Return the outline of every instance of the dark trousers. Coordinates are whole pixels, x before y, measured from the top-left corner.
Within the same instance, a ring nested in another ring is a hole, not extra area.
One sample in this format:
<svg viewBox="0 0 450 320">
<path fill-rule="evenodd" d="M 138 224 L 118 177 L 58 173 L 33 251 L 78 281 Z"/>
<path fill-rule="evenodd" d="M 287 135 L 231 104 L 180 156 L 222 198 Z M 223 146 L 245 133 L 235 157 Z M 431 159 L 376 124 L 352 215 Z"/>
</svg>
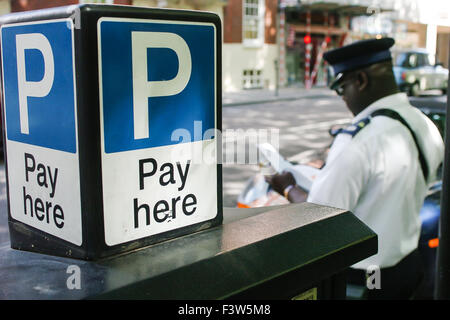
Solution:
<svg viewBox="0 0 450 320">
<path fill-rule="evenodd" d="M 404 300 L 413 298 L 415 292 L 424 278 L 424 266 L 419 252 L 417 249 L 404 258 L 396 265 L 392 267 L 380 269 L 380 277 L 381 289 L 368 289 L 366 285 L 367 277 L 366 272 L 367 271 L 349 268 L 347 272 L 347 283 L 359 286 L 365 287 L 367 295 L 365 296 L 370 300 Z"/>
</svg>

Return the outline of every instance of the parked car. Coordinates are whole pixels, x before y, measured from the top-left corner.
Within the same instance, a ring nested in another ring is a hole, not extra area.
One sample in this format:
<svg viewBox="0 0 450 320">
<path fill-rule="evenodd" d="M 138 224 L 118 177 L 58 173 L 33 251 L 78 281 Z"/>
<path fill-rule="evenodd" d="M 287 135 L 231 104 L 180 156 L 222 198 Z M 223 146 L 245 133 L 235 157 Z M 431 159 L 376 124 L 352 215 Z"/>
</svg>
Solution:
<svg viewBox="0 0 450 320">
<path fill-rule="evenodd" d="M 401 91 L 405 92 L 411 96 L 418 96 L 421 92 L 429 90 L 437 89 L 441 90 L 443 94 L 445 94 L 448 86 L 448 77 L 449 71 L 440 63 L 435 61 L 435 56 L 422 49 L 409 50 L 411 51 L 394 52 L 393 60 L 394 64 L 393 70 L 395 75 L 396 81 Z"/>
</svg>

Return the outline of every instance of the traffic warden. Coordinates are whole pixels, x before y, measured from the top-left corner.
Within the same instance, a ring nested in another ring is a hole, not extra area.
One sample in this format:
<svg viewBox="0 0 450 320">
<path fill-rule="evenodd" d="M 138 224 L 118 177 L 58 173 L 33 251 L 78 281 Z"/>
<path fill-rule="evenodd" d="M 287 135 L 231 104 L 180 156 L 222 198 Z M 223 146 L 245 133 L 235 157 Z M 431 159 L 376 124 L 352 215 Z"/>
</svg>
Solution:
<svg viewBox="0 0 450 320">
<path fill-rule="evenodd" d="M 366 271 L 373 266 L 380 268 L 381 290 L 367 290 L 369 299 L 407 299 L 411 297 L 423 277 L 423 268 L 417 248 L 421 227 L 419 212 L 430 184 L 436 181 L 437 170 L 444 158 L 444 145 L 438 129 L 421 111 L 411 106 L 406 95 L 399 92 L 393 73 L 390 49 L 394 43 L 392 37 L 359 41 L 343 47 L 326 52 L 324 58 L 333 68 L 337 76 L 331 86 L 342 98 L 354 116 L 351 126 L 340 131 L 333 142 L 325 163 L 313 183 L 309 194 L 296 185 L 292 174 L 286 172 L 266 178 L 273 188 L 292 202 L 305 201 L 349 210 L 378 234 L 378 253 L 352 266 L 348 275 L 348 282 L 366 286 Z"/>
</svg>

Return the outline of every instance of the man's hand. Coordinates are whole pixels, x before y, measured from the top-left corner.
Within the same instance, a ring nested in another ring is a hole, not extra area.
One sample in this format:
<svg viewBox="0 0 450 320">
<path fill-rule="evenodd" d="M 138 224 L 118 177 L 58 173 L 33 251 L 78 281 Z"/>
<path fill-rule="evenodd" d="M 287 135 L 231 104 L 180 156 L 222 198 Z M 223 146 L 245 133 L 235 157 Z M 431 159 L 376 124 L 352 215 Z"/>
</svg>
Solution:
<svg viewBox="0 0 450 320">
<path fill-rule="evenodd" d="M 296 182 L 293 176 L 290 172 L 283 172 L 283 173 L 265 177 L 266 181 L 271 185 L 273 189 L 279 193 L 279 194 L 284 195 L 284 190 L 290 185 L 296 186 Z"/>
<path fill-rule="evenodd" d="M 284 196 L 284 192 L 287 187 L 291 185 L 294 186 L 288 193 L 288 200 L 294 203 L 305 202 L 307 198 L 307 193 L 298 186 L 297 187 L 295 179 L 290 172 L 283 172 L 283 173 L 265 177 L 266 181 L 270 184 L 275 191 Z"/>
</svg>

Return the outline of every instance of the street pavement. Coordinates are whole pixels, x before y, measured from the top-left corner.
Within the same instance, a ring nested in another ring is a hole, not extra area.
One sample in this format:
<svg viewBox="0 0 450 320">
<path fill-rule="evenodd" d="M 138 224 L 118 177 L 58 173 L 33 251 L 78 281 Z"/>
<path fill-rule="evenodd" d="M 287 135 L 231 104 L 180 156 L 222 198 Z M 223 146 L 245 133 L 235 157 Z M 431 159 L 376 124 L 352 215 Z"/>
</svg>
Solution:
<svg viewBox="0 0 450 320">
<path fill-rule="evenodd" d="M 349 123 L 352 116 L 341 99 L 332 91 L 326 88 L 315 88 L 308 90 L 301 88 L 282 88 L 276 96 L 274 91 L 264 90 L 250 90 L 233 93 L 224 93 L 223 98 L 222 121 L 224 136 L 228 136 L 227 130 L 257 131 L 262 129 L 271 130 L 278 130 L 278 141 L 279 151 L 286 159 L 300 163 L 305 163 L 317 159 L 324 159 L 326 150 L 332 139 L 328 132 L 332 125 L 344 125 Z M 233 143 L 238 144 L 240 140 L 244 140 L 246 136 L 238 135 L 234 140 L 224 139 L 223 148 L 223 207 L 235 207 L 237 203 L 237 198 L 244 189 L 249 179 L 259 172 L 259 166 L 254 163 L 249 163 L 247 153 L 245 163 L 237 161 L 233 162 L 225 161 L 234 158 L 228 154 L 232 152 L 241 152 L 235 147 L 229 148 Z M 244 152 L 248 153 L 252 146 L 248 146 Z"/>
<path fill-rule="evenodd" d="M 280 88 L 279 90 L 257 89 L 247 90 L 243 90 L 235 92 L 229 92 L 223 93 L 223 97 L 222 101 L 223 107 L 235 106 L 239 106 L 251 104 L 257 104 L 271 102 L 290 101 L 298 99 L 307 98 L 313 99 L 315 98 L 330 97 L 335 96 L 335 93 L 326 87 L 322 87 L 312 88 L 308 90 L 302 87 L 297 87 L 292 87 Z"/>
</svg>

